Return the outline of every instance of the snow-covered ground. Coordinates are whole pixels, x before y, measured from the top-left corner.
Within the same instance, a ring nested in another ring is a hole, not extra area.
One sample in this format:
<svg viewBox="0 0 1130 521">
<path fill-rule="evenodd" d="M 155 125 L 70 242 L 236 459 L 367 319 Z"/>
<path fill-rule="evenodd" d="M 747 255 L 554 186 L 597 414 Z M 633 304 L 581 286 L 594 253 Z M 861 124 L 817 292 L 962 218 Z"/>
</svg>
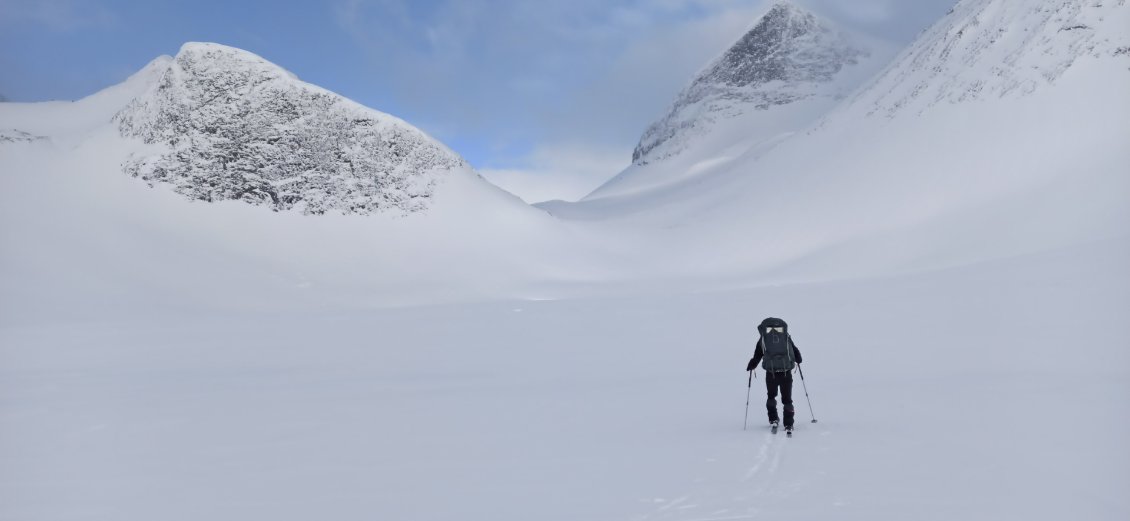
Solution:
<svg viewBox="0 0 1130 521">
<path fill-rule="evenodd" d="M 1130 262 L 1125 240 L 915 276 L 725 292 L 545 301 L 507 301 L 383 310 L 164 316 L 159 319 L 8 325 L 0 330 L 0 520 L 130 519 L 680 520 L 765 519 L 1125 519 L 1130 513 L 1130 450 L 1126 398 L 1130 392 L 1130 331 L 1124 317 L 1130 306 L 1130 281 L 1120 274 Z M 794 439 L 770 435 L 765 426 L 761 374 L 753 385 L 749 431 L 742 430 L 746 372 L 758 321 L 771 315 L 788 319 L 805 357 L 806 382 L 819 423 L 812 424 L 799 379 L 796 388 L 799 429 Z"/>
<path fill-rule="evenodd" d="M 185 170 L 188 194 L 232 180 L 197 143 L 146 143 L 114 122 L 120 111 L 164 121 L 137 99 L 178 108 L 183 96 L 153 97 L 170 60 L 160 59 L 127 82 L 75 103 L 0 104 L 0 520 L 488 519 L 492 520 L 963 519 L 1130 519 L 1130 420 L 1125 413 L 1130 387 L 1130 229 L 1130 123 L 1126 2 L 965 0 L 862 90 L 808 129 L 739 150 L 680 151 L 699 168 L 661 179 L 635 179 L 613 194 L 533 208 L 488 184 L 454 157 L 419 211 L 310 215 L 245 200 L 191 201 L 162 181 L 152 187 L 128 174 L 132 160 L 205 162 L 210 170 Z M 742 429 L 746 374 L 758 323 L 767 316 L 785 317 L 801 350 L 818 423 L 810 423 L 802 385 L 795 388 L 800 430 L 792 440 L 766 432 L 761 379 L 753 382 L 749 430 Z M 238 51 L 220 48 L 235 78 L 267 72 L 277 93 L 226 102 L 295 135 L 319 134 L 291 125 L 309 112 L 290 101 L 328 102 L 393 126 L 392 156 L 448 150 L 407 125 L 303 83 Z M 304 196 L 341 202 L 374 195 L 364 183 L 341 185 L 314 165 L 297 173 Z M 246 144 L 271 155 L 276 136 L 257 127 Z M 169 116 L 184 123 L 216 108 L 206 102 Z M 331 170 L 343 167 L 344 149 L 318 156 Z M 209 120 L 193 129 L 223 150 Z M 397 163 L 385 174 L 432 175 Z M 242 128 L 229 110 L 214 121 Z M 329 127 L 365 121 L 330 118 Z"/>
</svg>

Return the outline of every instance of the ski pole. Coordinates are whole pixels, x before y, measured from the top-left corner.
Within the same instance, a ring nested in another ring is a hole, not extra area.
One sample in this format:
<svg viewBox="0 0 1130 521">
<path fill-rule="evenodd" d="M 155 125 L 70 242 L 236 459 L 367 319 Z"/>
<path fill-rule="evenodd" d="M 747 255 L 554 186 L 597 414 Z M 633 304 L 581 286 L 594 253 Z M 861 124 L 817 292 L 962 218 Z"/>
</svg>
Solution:
<svg viewBox="0 0 1130 521">
<path fill-rule="evenodd" d="M 803 386 L 810 411 L 810 415 L 812 418 L 811 423 L 817 423 L 817 420 L 814 416 L 812 408 L 811 401 L 809 397 L 803 373 L 803 369 L 801 368 L 801 364 L 797 364 L 798 369 L 802 380 L 802 386 Z"/>
<path fill-rule="evenodd" d="M 747 430 L 748 422 L 748 413 L 752 383 L 753 371 L 750 371 L 749 381 L 747 384 L 747 398 L 745 412 L 745 418 L 743 424 L 743 430 Z"/>
</svg>

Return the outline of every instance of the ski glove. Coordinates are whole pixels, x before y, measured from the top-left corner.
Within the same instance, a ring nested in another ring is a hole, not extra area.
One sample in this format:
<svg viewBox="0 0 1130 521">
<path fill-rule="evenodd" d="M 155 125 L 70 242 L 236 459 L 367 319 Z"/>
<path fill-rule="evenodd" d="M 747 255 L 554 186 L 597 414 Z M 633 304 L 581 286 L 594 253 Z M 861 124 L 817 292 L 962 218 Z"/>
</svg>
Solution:
<svg viewBox="0 0 1130 521">
<path fill-rule="evenodd" d="M 746 371 L 753 371 L 756 367 L 755 362 L 753 358 L 751 358 L 747 365 Z"/>
</svg>

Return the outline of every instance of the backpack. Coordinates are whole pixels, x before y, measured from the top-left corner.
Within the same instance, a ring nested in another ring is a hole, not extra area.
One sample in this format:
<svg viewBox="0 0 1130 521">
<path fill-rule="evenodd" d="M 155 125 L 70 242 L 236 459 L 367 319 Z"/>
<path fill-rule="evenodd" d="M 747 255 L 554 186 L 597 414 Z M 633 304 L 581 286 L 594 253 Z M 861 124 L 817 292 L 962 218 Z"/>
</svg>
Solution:
<svg viewBox="0 0 1130 521">
<path fill-rule="evenodd" d="M 760 336 L 763 352 L 762 368 L 768 372 L 792 371 L 795 365 L 791 339 L 788 333 L 787 325 L 782 319 L 770 317 L 764 320 L 758 328 Z"/>
</svg>

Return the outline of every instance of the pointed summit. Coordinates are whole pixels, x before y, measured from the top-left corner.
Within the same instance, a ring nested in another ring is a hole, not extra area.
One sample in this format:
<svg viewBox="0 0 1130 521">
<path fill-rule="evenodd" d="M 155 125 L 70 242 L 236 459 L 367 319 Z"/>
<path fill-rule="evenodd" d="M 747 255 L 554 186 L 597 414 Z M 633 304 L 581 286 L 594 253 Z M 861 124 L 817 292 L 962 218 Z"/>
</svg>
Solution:
<svg viewBox="0 0 1130 521">
<path fill-rule="evenodd" d="M 872 53 L 811 13 L 789 2 L 778 2 L 751 29 L 693 80 L 679 96 L 668 115 L 648 128 L 633 154 L 633 162 L 641 165 L 678 154 L 687 146 L 682 131 L 692 128 L 707 132 L 716 121 L 740 116 L 752 110 L 763 110 L 816 96 L 842 96 L 846 88 L 821 89 L 831 83 L 844 68 L 856 65 Z"/>
<path fill-rule="evenodd" d="M 822 25 L 814 15 L 788 2 L 779 2 L 772 7 L 749 32 L 742 37 L 711 66 L 696 79 L 695 83 L 712 83 L 735 87 L 766 83 L 772 81 L 830 81 L 832 77 L 845 63 L 858 57 L 863 51 L 852 48 L 838 49 L 832 46 L 799 46 L 806 39 L 816 43 L 834 39 L 831 29 Z"/>
<path fill-rule="evenodd" d="M 677 97 L 666 114 L 647 128 L 633 152 L 633 165 L 587 197 L 591 198 L 637 190 L 679 179 L 697 170 L 696 165 L 728 159 L 808 126 L 885 64 L 892 52 L 857 36 L 849 35 L 812 13 L 783 0 L 775 4 L 743 35 L 728 49 L 704 68 Z"/>
</svg>

